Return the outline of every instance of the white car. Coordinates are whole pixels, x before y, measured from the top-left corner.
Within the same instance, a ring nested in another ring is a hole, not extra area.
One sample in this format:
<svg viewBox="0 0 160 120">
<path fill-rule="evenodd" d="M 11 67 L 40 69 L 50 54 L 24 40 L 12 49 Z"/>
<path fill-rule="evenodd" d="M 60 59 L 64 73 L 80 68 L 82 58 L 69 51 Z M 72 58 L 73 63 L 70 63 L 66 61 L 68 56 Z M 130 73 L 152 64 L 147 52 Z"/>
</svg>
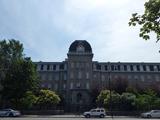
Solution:
<svg viewBox="0 0 160 120">
<path fill-rule="evenodd" d="M 21 115 L 20 111 L 18 111 L 11 109 L 4 109 L 0 110 L 0 116 L 3 117 L 13 117 L 20 116 Z"/>
<path fill-rule="evenodd" d="M 152 118 L 152 117 L 156 118 L 160 118 L 160 110 L 152 110 L 148 112 L 146 112 L 141 114 L 141 117 L 148 118 Z"/>
<path fill-rule="evenodd" d="M 83 115 L 87 118 L 93 117 L 97 117 L 104 118 L 106 115 L 105 109 L 103 108 L 97 108 L 95 109 L 91 109 L 90 111 L 86 112 L 83 113 Z"/>
</svg>

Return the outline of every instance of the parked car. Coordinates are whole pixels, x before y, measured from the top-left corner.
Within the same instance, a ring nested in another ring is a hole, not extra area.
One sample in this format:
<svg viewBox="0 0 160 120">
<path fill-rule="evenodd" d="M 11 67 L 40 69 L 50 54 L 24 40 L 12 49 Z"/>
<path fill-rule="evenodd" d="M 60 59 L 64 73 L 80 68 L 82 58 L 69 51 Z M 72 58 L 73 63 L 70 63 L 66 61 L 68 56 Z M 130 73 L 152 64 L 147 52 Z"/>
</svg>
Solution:
<svg viewBox="0 0 160 120">
<path fill-rule="evenodd" d="M 21 115 L 20 111 L 15 110 L 11 109 L 4 109 L 0 110 L 0 116 L 7 117 L 13 117 L 20 116 Z"/>
<path fill-rule="evenodd" d="M 141 114 L 141 117 L 146 118 L 152 118 L 152 117 L 156 118 L 160 118 L 160 110 L 152 110 L 148 112 L 146 112 Z"/>
<path fill-rule="evenodd" d="M 83 113 L 83 115 L 87 118 L 93 117 L 97 117 L 104 118 L 106 115 L 105 109 L 103 108 L 97 108 L 95 109 L 91 109 L 90 111 L 86 112 Z"/>
</svg>

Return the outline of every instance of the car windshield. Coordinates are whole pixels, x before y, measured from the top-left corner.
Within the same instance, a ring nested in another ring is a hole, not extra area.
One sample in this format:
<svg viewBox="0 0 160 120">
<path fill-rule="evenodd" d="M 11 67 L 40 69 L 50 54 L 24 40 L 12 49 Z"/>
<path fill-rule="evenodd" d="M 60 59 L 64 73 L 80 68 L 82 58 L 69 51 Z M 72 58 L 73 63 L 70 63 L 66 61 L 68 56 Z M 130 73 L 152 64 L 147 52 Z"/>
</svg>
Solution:
<svg viewBox="0 0 160 120">
<path fill-rule="evenodd" d="M 3 111 L 14 111 L 11 109 L 3 109 Z"/>
<path fill-rule="evenodd" d="M 90 112 L 95 112 L 95 109 L 91 109 Z"/>
</svg>

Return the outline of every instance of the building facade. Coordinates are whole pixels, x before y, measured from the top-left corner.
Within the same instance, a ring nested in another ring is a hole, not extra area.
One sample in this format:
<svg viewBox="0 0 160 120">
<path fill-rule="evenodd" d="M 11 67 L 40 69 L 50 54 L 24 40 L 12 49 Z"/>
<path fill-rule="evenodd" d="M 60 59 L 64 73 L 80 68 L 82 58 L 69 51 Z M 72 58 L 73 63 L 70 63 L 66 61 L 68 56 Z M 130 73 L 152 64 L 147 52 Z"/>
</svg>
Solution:
<svg viewBox="0 0 160 120">
<path fill-rule="evenodd" d="M 99 91 L 111 87 L 116 87 L 121 84 L 122 85 L 126 85 L 129 87 L 143 89 L 153 87 L 160 90 L 160 63 L 146 63 L 140 62 L 142 63 L 116 62 L 104 62 L 92 61 L 93 57 L 92 49 L 90 45 L 87 41 L 83 40 L 76 40 L 70 45 L 69 50 L 67 56 L 69 57 L 65 61 L 61 62 L 34 62 L 37 66 L 37 70 L 41 81 L 41 87 L 44 88 L 50 89 L 55 91 L 63 97 L 66 107 L 68 108 L 72 107 L 74 109 L 81 105 L 86 106 L 90 106 L 92 99 L 92 95 L 95 89 Z"/>
</svg>

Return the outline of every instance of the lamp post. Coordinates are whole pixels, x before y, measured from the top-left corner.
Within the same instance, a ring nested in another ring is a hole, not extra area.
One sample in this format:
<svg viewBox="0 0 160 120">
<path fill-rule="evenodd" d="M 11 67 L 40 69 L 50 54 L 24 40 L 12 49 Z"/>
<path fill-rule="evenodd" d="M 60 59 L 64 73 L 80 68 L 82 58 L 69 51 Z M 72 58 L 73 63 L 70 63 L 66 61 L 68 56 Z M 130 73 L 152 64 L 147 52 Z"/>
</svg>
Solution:
<svg viewBox="0 0 160 120">
<path fill-rule="evenodd" d="M 110 93 L 109 91 L 110 95 L 110 102 L 109 100 L 110 104 L 109 102 L 110 108 L 111 117 L 113 118 L 112 109 L 112 95 L 111 91 L 112 93 L 111 86 L 111 65 L 109 61 L 109 64 L 108 75 L 109 89 Z"/>
</svg>

